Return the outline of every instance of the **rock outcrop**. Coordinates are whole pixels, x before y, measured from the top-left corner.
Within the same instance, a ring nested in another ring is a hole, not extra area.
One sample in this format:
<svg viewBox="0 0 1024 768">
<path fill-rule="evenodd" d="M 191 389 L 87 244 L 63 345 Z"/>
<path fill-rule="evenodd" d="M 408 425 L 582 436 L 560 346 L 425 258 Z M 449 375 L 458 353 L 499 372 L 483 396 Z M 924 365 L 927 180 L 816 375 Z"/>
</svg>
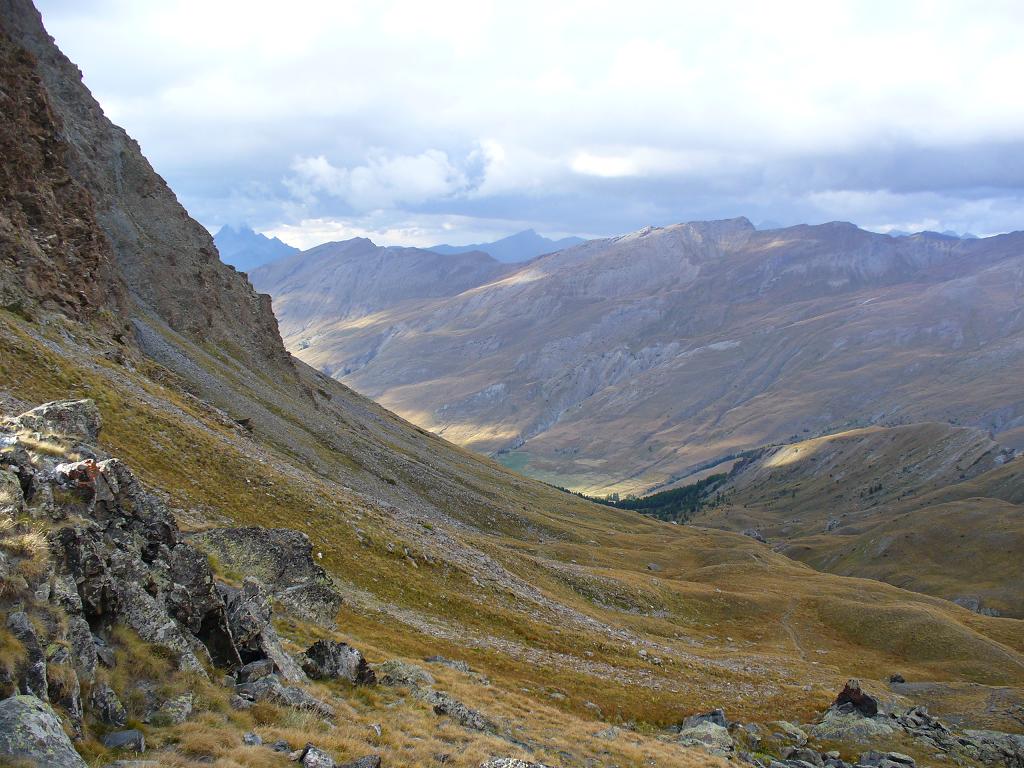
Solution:
<svg viewBox="0 0 1024 768">
<path fill-rule="evenodd" d="M 312 543 L 306 534 L 288 529 L 271 529 L 259 527 L 209 529 L 189 537 L 190 543 L 216 556 L 219 562 L 226 568 L 255 577 L 267 587 L 273 597 L 292 612 L 328 628 L 336 627 L 336 615 L 343 601 L 323 569 L 314 561 Z"/>
<path fill-rule="evenodd" d="M 22 760 L 32 764 L 49 768 L 86 768 L 86 763 L 77 753 L 62 726 L 60 719 L 49 705 L 34 696 L 20 695 L 0 700 L 0 757 L 13 761 Z"/>
</svg>

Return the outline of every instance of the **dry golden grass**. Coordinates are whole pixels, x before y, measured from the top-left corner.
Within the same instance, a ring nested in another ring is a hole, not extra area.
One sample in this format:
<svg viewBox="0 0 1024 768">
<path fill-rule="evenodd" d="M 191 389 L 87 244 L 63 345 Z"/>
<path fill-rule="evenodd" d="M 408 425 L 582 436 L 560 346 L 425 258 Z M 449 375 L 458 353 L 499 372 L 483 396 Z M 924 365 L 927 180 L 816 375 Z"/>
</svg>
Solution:
<svg viewBox="0 0 1024 768">
<path fill-rule="evenodd" d="M 742 536 L 660 523 L 592 504 L 513 475 L 392 419 L 339 387 L 330 390 L 351 422 L 328 438 L 303 432 L 242 437 L 216 413 L 177 391 L 173 376 L 139 366 L 136 373 L 58 353 L 32 340 L 32 329 L 0 315 L 0 330 L 12 353 L 0 361 L 0 372 L 14 395 L 31 403 L 72 396 L 96 398 L 104 418 L 104 446 L 127 463 L 147 483 L 165 490 L 191 521 L 291 527 L 310 534 L 328 572 L 353 589 L 340 615 L 342 635 L 375 662 L 396 656 L 415 660 L 436 653 L 465 660 L 492 680 L 492 687 L 478 686 L 447 670 L 435 670 L 440 686 L 495 719 L 508 721 L 544 746 L 535 757 L 560 766 L 557 748 L 624 765 L 699 765 L 705 758 L 647 734 L 696 711 L 722 705 L 737 720 L 806 719 L 827 705 L 846 676 L 882 680 L 895 669 L 918 679 L 962 680 L 1019 687 L 1024 680 L 1019 624 L 974 615 L 943 602 L 875 582 L 818 573 Z M 177 679 L 142 647 L 130 652 L 147 674 L 176 686 L 197 685 L 203 702 L 193 725 L 147 729 L 147 738 L 179 751 L 173 760 L 240 766 L 263 758 L 239 747 L 241 732 L 254 727 L 265 739 L 286 731 L 298 746 L 321 737 L 346 759 L 380 749 L 391 765 L 415 764 L 435 752 L 456 754 L 457 766 L 494 754 L 516 754 L 511 743 L 444 724 L 423 703 L 398 691 L 326 687 L 344 713 L 337 731 L 326 733 L 308 719 L 262 707 L 255 714 L 230 711 L 226 690 Z M 484 555 L 537 592 L 535 597 L 514 592 L 446 552 L 442 533 Z M 388 507 L 349 489 L 366 486 L 370 475 L 394 478 L 405 500 Z M 299 650 L 323 632 L 283 616 L 278 629 Z M 638 725 L 610 743 L 592 735 L 609 723 Z M 198 727 L 223 733 L 219 748 L 205 738 L 184 742 Z M 269 403 L 298 424 L 300 404 Z M 891 634 L 883 644 L 863 629 L 877 624 Z M 641 647 L 664 660 L 660 666 L 637 655 Z M 379 740 L 368 727 L 374 722 L 389 726 Z M 367 433 L 389 450 L 370 451 Z M 897 620 L 902 610 L 916 619 L 905 626 Z M 314 460 L 295 446 L 313 446 Z M 418 524 L 409 510 L 427 510 Z M 598 719 L 587 703 L 598 705 L 605 715 Z"/>
</svg>

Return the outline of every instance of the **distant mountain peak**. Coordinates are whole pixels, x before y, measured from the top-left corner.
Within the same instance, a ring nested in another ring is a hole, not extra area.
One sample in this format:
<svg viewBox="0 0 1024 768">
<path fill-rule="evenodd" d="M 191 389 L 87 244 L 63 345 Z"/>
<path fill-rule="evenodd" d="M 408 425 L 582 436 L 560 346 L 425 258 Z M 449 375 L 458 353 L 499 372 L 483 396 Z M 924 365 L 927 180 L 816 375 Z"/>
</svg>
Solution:
<svg viewBox="0 0 1024 768">
<path fill-rule="evenodd" d="M 243 223 L 236 225 L 226 224 L 219 229 L 214 238 L 222 261 L 234 267 L 240 271 L 247 272 L 269 262 L 298 252 L 299 249 L 285 243 L 276 237 L 269 237 L 256 231 L 248 224 Z"/>
<path fill-rule="evenodd" d="M 585 242 L 581 237 L 568 237 L 557 240 L 551 239 L 537 233 L 535 229 L 529 228 L 492 242 L 455 246 L 445 244 L 429 247 L 428 250 L 445 255 L 451 255 L 478 251 L 488 254 L 500 262 L 509 263 L 523 262 L 541 255 L 561 250 Z"/>
</svg>

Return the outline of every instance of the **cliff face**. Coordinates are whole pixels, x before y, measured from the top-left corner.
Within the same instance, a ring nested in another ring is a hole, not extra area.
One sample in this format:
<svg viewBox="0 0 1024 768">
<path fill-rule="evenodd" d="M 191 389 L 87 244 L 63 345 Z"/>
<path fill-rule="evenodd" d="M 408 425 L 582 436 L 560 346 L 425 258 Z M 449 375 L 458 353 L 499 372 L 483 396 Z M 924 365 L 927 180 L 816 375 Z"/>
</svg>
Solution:
<svg viewBox="0 0 1024 768">
<path fill-rule="evenodd" d="M 143 156 L 137 143 L 107 118 L 82 81 L 81 71 L 62 54 L 44 29 L 39 13 L 28 0 L 0 0 L 0 24 L 4 39 L 4 82 L 32 83 L 6 92 L 11 99 L 26 88 L 13 121 L 5 120 L 4 131 L 29 130 L 38 135 L 35 157 L 12 172 L 23 181 L 19 205 L 31 226 L 32 210 L 44 212 L 55 204 L 69 202 L 81 213 L 81 224 L 52 222 L 48 225 L 68 241 L 79 244 L 66 264 L 14 255 L 16 262 L 67 267 L 62 279 L 70 284 L 55 287 L 38 278 L 39 266 L 18 270 L 21 292 L 74 309 L 75 274 L 89 274 L 85 305 L 110 303 L 112 312 L 122 308 L 114 282 L 123 282 L 138 314 L 154 316 L 194 341 L 216 345 L 250 368 L 291 370 L 290 357 L 283 348 L 268 297 L 257 294 L 244 276 L 220 262 L 210 234 L 189 216 L 170 189 Z M 51 182 L 34 191 L 31 182 L 42 172 Z M 4 244 L 5 253 L 19 252 L 18 237 Z M 5 199 L 18 178 L 5 178 Z"/>
<path fill-rule="evenodd" d="M 122 308 L 126 296 L 114 269 L 112 248 L 99 228 L 92 196 L 72 178 L 67 166 L 70 148 L 64 138 L 63 126 L 51 107 L 44 87 L 36 73 L 34 57 L 4 34 L 0 36 L 0 155 L 0 260 L 0 306 L 28 316 L 35 309 L 55 309 L 79 320 L 92 319 L 102 306 Z"/>
</svg>

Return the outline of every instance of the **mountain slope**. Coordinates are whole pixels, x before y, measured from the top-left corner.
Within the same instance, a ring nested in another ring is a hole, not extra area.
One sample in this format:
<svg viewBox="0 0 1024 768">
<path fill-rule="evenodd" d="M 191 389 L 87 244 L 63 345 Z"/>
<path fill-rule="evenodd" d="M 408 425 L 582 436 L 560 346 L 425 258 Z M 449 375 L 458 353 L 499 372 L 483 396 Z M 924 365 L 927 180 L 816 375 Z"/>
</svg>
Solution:
<svg viewBox="0 0 1024 768">
<path fill-rule="evenodd" d="M 268 262 L 294 254 L 301 250 L 283 242 L 276 237 L 272 238 L 256 232 L 246 225 L 235 227 L 226 224 L 214 236 L 214 241 L 222 261 L 243 272 L 248 272 Z"/>
<path fill-rule="evenodd" d="M 735 452 L 808 434 L 825 434 L 858 425 L 938 420 L 990 428 L 1011 445 L 1020 442 L 1024 405 L 1017 382 L 1024 373 L 1024 233 L 968 241 L 927 234 L 895 239 L 840 223 L 758 232 L 745 219 L 648 229 L 619 238 L 589 242 L 536 260 L 497 280 L 449 297 L 401 303 L 368 316 L 349 311 L 341 324 L 333 312 L 282 318 L 285 342 L 312 366 L 335 372 L 347 383 L 422 426 L 547 481 L 596 494 L 643 491 L 673 481 Z M 274 294 L 281 288 L 268 281 L 261 286 Z"/>
<path fill-rule="evenodd" d="M 178 728 L 160 719 L 140 724 L 152 746 L 178 766 L 284 764 L 274 752 L 241 745 L 242 733 L 256 727 L 274 738 L 329 739 L 352 758 L 370 747 L 385 754 L 385 765 L 420 764 L 443 751 L 450 765 L 476 766 L 489 757 L 512 754 L 564 766 L 599 763 L 694 766 L 719 763 L 663 728 L 698 710 L 724 705 L 735 719 L 807 718 L 827 706 L 850 674 L 881 681 L 894 668 L 934 685 L 922 697 L 978 726 L 1009 727 L 1024 681 L 1024 644 L 1020 621 L 977 615 L 944 601 L 875 582 L 819 573 L 738 534 L 668 525 L 584 501 L 484 460 L 412 425 L 285 353 L 268 305 L 238 272 L 220 263 L 199 225 L 189 219 L 131 142 L 101 116 L 73 69 L 46 36 L 34 8 L 20 0 L 0 0 L 1 44 L 30 70 L 5 70 L 41 107 L 19 115 L 18 150 L 27 163 L 36 140 L 56 141 L 52 179 L 30 190 L 19 175 L 3 177 L 4 249 L 22 260 L 8 280 L 18 306 L 0 310 L 0 402 L 5 415 L 54 399 L 92 397 L 104 422 L 99 447 L 122 459 L 174 516 L 185 533 L 230 525 L 277 526 L 307 533 L 322 565 L 344 597 L 335 626 L 325 629 L 288 616 L 277 621 L 288 650 L 327 636 L 359 644 L 373 662 L 443 655 L 467 661 L 484 679 L 441 671 L 438 678 L 468 703 L 506 721 L 513 740 L 463 726 L 450 701 L 325 685 L 345 716 L 334 731 L 308 713 L 288 713 L 275 706 L 235 711 L 224 694 L 171 670 L 171 662 L 127 634 L 118 643 L 137 652 L 105 674 L 128 690 L 137 664 L 201 693 L 192 720 Z M 82 262 L 96 267 L 82 275 L 87 311 L 74 312 L 65 285 L 35 279 L 40 258 L 59 270 Z M 40 457 L 71 459 L 70 450 L 29 433 L 22 436 Z M 61 167 L 84 197 L 60 200 Z M 115 755 L 90 741 L 91 759 L 102 764 Z M 88 134 L 99 141 L 88 154 L 73 138 Z M 88 237 L 61 240 L 69 220 Z M 978 695 L 992 696 L 992 708 L 973 707 Z M 607 735 L 610 724 L 635 725 Z M 45 516 L 47 525 L 77 524 Z M 91 203 L 96 219 L 80 217 Z M 3 603 L 4 620 L 16 607 Z"/>
<path fill-rule="evenodd" d="M 764 450 L 756 457 L 740 462 L 714 493 L 716 500 L 691 519 L 694 524 L 738 531 L 754 529 L 779 551 L 821 570 L 839 574 L 871 578 L 953 600 L 971 608 L 1015 617 L 1024 617 L 1024 574 L 1017 565 L 1024 550 L 1024 457 L 1016 457 L 979 430 L 939 424 L 918 424 L 899 427 L 858 429 Z"/>
<path fill-rule="evenodd" d="M 503 263 L 513 263 L 526 261 L 537 256 L 561 250 L 584 242 L 583 238 L 569 237 L 554 240 L 543 236 L 530 229 L 492 242 L 460 246 L 453 246 L 445 244 L 429 247 L 427 250 L 446 255 L 452 255 L 477 251 L 484 252 Z"/>
</svg>

